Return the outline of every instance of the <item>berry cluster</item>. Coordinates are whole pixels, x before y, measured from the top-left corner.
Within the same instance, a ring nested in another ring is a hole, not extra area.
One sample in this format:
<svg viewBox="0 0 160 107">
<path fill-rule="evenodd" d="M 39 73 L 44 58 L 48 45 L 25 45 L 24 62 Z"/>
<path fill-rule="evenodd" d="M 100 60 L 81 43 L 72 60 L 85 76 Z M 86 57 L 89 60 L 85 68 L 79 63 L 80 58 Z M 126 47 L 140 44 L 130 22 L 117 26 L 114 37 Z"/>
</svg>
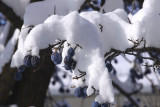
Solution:
<svg viewBox="0 0 160 107">
<path fill-rule="evenodd" d="M 75 49 L 74 49 L 71 47 L 70 47 L 67 52 L 67 54 L 64 59 L 64 67 L 66 70 L 70 70 L 72 72 L 73 69 L 75 69 L 77 63 L 73 58 L 73 57 L 75 54 Z M 62 45 L 61 47 L 62 43 L 60 46 L 57 47 L 59 48 L 54 48 L 54 51 L 51 56 L 51 60 L 55 63 L 53 64 L 59 65 L 57 64 L 61 64 L 62 60 L 62 50 L 61 52 L 62 48 Z"/>
<path fill-rule="evenodd" d="M 102 104 L 98 104 L 100 103 L 94 101 L 93 103 L 92 101 L 92 106 L 90 107 L 108 107 L 110 106 L 106 103 Z"/>
<path fill-rule="evenodd" d="M 26 57 L 25 55 L 23 62 L 26 67 L 33 67 L 38 66 L 38 65 L 40 61 L 40 59 L 36 56 L 27 55 Z"/>
<path fill-rule="evenodd" d="M 40 61 L 40 59 L 36 56 L 26 55 L 28 56 L 25 56 L 23 61 L 24 65 L 23 65 L 18 68 L 18 72 L 16 72 L 15 76 L 15 80 L 18 81 L 20 81 L 22 78 L 22 72 L 24 72 L 26 67 L 35 67 L 39 65 Z"/>
<path fill-rule="evenodd" d="M 64 59 L 64 65 L 65 63 L 64 67 L 66 70 L 70 70 L 72 73 L 72 69 L 75 69 L 77 63 L 73 58 L 73 57 L 75 54 L 75 52 L 73 48 L 71 47 L 70 47 L 67 52 L 67 55 Z"/>
<path fill-rule="evenodd" d="M 106 62 L 106 67 L 107 67 L 109 72 L 111 72 L 113 69 L 113 67 L 111 63 L 110 62 Z"/>
</svg>

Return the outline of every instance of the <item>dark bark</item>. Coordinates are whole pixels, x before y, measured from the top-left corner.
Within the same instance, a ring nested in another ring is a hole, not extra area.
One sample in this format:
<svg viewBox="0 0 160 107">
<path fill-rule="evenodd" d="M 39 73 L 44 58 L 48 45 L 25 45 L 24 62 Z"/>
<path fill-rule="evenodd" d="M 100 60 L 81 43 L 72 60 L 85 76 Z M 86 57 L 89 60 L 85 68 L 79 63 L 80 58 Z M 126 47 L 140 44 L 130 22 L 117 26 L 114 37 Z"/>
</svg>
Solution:
<svg viewBox="0 0 160 107">
<path fill-rule="evenodd" d="M 6 102 L 8 98 L 9 94 L 10 93 L 13 86 L 14 86 L 15 82 L 14 78 L 13 78 L 16 71 L 16 68 L 12 68 L 11 70 L 10 65 L 10 63 L 6 64 L 3 68 L 3 71 L 1 75 L 0 76 L 0 105 L 6 105 Z"/>
<path fill-rule="evenodd" d="M 19 28 L 20 29 L 23 23 L 22 19 L 17 15 L 16 14 L 12 9 L 12 8 L 9 7 L 1 1 L 0 2 L 0 12 L 2 12 L 9 21 L 10 21 L 14 28 Z"/>
<path fill-rule="evenodd" d="M 46 94 L 50 80 L 51 77 L 54 70 L 54 65 L 50 58 L 50 55 L 46 55 L 46 54 L 50 54 L 51 52 L 50 48 L 46 48 L 48 49 L 41 50 L 40 54 L 41 58 L 41 62 L 40 69 L 34 72 L 33 71 L 37 68 L 26 68 L 25 72 L 22 73 L 22 80 L 17 82 L 14 79 L 14 75 L 16 71 L 17 73 L 17 68 L 10 68 L 10 63 L 6 64 L 3 68 L 3 72 L 0 76 L 0 105 L 5 105 L 16 104 L 20 107 L 27 107 L 33 105 L 37 107 L 43 107 L 46 96 Z M 12 94 L 8 94 L 11 92 L 12 90 Z"/>
<path fill-rule="evenodd" d="M 42 107 L 44 106 L 44 102 L 46 97 L 46 94 L 50 80 L 51 77 L 54 70 L 54 65 L 50 58 L 50 55 L 46 56 L 45 55 L 46 50 L 42 50 L 41 53 L 41 61 L 42 59 L 42 57 L 45 56 L 44 58 L 43 63 L 40 67 L 40 69 L 34 72 L 33 71 L 37 68 L 28 68 L 22 73 L 23 77 L 21 81 L 17 82 L 16 83 L 15 87 L 13 89 L 13 95 L 10 96 L 9 103 L 11 104 L 15 103 L 18 104 L 19 107 L 27 107 L 32 105 L 38 107 Z M 42 63 L 42 61 L 40 62 Z"/>
</svg>

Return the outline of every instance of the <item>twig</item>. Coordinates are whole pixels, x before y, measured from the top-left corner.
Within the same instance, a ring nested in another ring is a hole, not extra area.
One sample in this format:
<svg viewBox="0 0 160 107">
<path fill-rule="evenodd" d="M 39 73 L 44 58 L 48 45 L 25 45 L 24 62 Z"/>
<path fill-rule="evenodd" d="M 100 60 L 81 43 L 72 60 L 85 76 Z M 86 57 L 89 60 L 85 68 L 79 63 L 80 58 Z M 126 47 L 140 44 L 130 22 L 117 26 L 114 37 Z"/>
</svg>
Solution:
<svg viewBox="0 0 160 107">
<path fill-rule="evenodd" d="M 30 25 L 21 29 L 24 29 L 29 28 L 33 28 L 34 26 L 35 25 Z"/>
<path fill-rule="evenodd" d="M 112 81 L 113 86 L 118 89 L 121 93 L 129 99 L 132 103 L 133 104 L 137 107 L 139 107 L 139 106 L 135 100 L 133 99 L 131 95 L 130 95 L 121 88 L 116 82 Z"/>
<path fill-rule="evenodd" d="M 83 72 L 78 69 L 78 70 L 80 74 L 80 76 L 77 76 L 71 78 L 73 79 L 77 79 L 77 80 L 85 76 L 86 74 L 86 72 Z"/>
<path fill-rule="evenodd" d="M 56 13 L 56 6 L 54 4 L 54 16 Z"/>
<path fill-rule="evenodd" d="M 99 24 L 101 32 L 103 32 L 103 26 L 100 24 Z"/>
<path fill-rule="evenodd" d="M 133 62 L 129 60 L 126 56 L 122 54 L 122 56 L 127 62 L 131 63 Z"/>
<path fill-rule="evenodd" d="M 77 43 L 74 49 L 75 51 L 78 46 L 80 48 L 83 49 L 82 46 L 81 46 L 78 44 Z"/>
<path fill-rule="evenodd" d="M 96 92 L 96 90 L 93 85 L 91 88 L 95 91 L 89 96 L 87 97 L 89 97 L 93 96 Z"/>
</svg>

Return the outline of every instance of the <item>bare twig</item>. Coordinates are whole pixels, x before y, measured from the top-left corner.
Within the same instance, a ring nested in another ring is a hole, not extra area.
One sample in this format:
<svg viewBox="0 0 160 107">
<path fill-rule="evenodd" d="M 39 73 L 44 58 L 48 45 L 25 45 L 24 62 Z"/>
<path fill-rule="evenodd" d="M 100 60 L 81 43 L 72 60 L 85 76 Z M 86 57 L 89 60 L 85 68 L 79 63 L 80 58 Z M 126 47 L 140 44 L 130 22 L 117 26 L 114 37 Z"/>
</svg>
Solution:
<svg viewBox="0 0 160 107">
<path fill-rule="evenodd" d="M 95 91 L 89 96 L 87 97 L 89 97 L 93 96 L 96 92 L 96 90 L 94 86 L 92 86 L 92 89 Z"/>
<path fill-rule="evenodd" d="M 133 43 L 133 47 L 129 48 L 128 48 L 124 51 L 113 49 L 112 49 L 104 55 L 106 59 L 107 60 L 105 61 L 110 60 L 117 56 L 121 54 L 125 55 L 126 54 L 135 56 L 139 57 L 143 59 L 146 59 L 151 60 L 155 62 L 155 64 L 160 64 L 157 62 L 159 62 L 156 58 L 152 57 L 144 57 L 139 55 L 138 53 L 143 52 L 141 53 L 146 52 L 152 52 L 153 51 L 160 52 L 160 49 L 158 48 L 150 47 L 146 47 L 146 42 L 143 38 L 140 40 L 132 41 L 134 40 L 128 39 L 128 40 Z M 144 47 L 140 48 L 137 47 L 143 42 L 144 43 Z"/>
<path fill-rule="evenodd" d="M 103 26 L 100 24 L 99 24 L 101 32 L 103 32 Z"/>
<path fill-rule="evenodd" d="M 83 72 L 78 69 L 78 70 L 80 74 L 80 76 L 77 76 L 71 78 L 73 79 L 77 79 L 77 80 L 85 76 L 86 74 L 86 72 Z"/>
</svg>

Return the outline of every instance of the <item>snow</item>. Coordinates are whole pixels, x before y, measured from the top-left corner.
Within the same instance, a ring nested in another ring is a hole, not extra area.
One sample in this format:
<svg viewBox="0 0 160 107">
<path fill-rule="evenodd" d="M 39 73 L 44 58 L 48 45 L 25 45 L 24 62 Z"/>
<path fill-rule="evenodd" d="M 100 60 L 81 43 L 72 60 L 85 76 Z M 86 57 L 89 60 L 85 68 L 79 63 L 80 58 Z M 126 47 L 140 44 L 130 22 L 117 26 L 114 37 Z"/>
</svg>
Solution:
<svg viewBox="0 0 160 107">
<path fill-rule="evenodd" d="M 13 67 L 13 65 L 19 67 L 21 63 L 22 65 L 23 63 L 23 58 L 25 57 L 22 56 L 24 52 L 23 53 L 24 47 L 23 49 L 24 45 L 24 41 L 30 28 L 26 28 L 25 26 L 22 26 L 22 28 L 18 38 L 18 49 L 17 50 L 12 57 L 11 63 L 11 67 Z M 21 56 L 23 57 L 18 57 Z"/>
<path fill-rule="evenodd" d="M 103 57 L 104 53 L 101 46 L 100 40 L 97 31 L 93 25 L 88 21 L 80 16 L 77 12 L 73 12 L 60 19 L 55 18 L 53 18 L 57 20 L 51 20 L 51 23 L 46 23 L 40 24 L 35 27 L 31 31 L 27 36 L 24 42 L 24 48 L 23 52 L 25 52 L 20 56 L 25 56 L 28 50 L 32 50 L 32 55 L 38 55 L 36 50 L 38 49 L 42 49 L 46 48 L 50 43 L 51 45 L 55 43 L 55 40 L 59 38 L 63 40 L 67 40 L 68 43 L 73 44 L 70 46 L 73 46 L 77 44 L 79 44 L 83 49 L 76 51 L 76 55 L 75 56 L 78 63 L 74 72 L 78 72 L 78 69 L 82 70 L 80 71 L 90 72 L 92 73 L 88 73 L 89 79 L 87 84 L 89 88 L 87 89 L 90 90 L 94 90 L 90 88 L 94 85 L 97 90 L 99 89 L 101 93 L 100 95 L 104 100 L 105 101 L 113 102 L 114 101 L 113 92 L 110 91 L 112 90 L 111 81 L 109 78 L 108 72 L 105 66 L 104 60 Z M 108 92 L 106 97 L 105 94 L 103 94 L 105 90 L 102 89 L 102 86 L 106 86 L 110 87 L 108 89 L 110 92 Z M 103 77 L 99 76 L 100 81 L 96 81 L 99 80 L 95 78 L 98 78 L 94 76 L 95 73 L 103 75 Z M 92 63 L 95 57 L 96 57 L 97 61 L 99 58 L 99 62 L 95 61 L 95 63 Z M 97 66 L 99 64 L 102 66 L 95 69 L 96 64 Z M 94 83 L 98 84 L 103 83 L 103 85 L 96 86 Z M 63 52 L 67 51 L 67 48 L 64 47 Z M 101 82 L 106 78 L 108 78 L 105 82 Z M 86 31 L 85 27 L 89 28 Z M 16 63 L 19 61 L 17 61 L 12 60 Z M 19 55 L 17 53 L 17 57 L 17 59 Z M 70 19 L 71 20 L 73 21 L 71 23 Z M 70 32 L 70 31 L 74 31 L 75 32 Z M 16 58 L 14 55 L 13 58 Z M 82 81 L 81 79 L 78 81 Z M 67 27 L 64 26 L 68 25 L 67 26 Z M 88 94 L 90 94 L 89 91 Z"/>
<path fill-rule="evenodd" d="M 76 10 L 78 10 L 83 0 L 75 0 L 71 2 L 70 0 L 66 4 L 60 3 L 63 1 L 53 1 L 49 0 L 37 3 L 29 5 L 27 8 L 24 19 L 24 24 L 21 31 L 19 38 L 18 49 L 13 56 L 12 59 L 11 67 L 18 67 L 23 64 L 23 58 L 28 54 L 39 56 L 39 51 L 48 47 L 49 44 L 53 45 L 56 39 L 66 40 L 67 41 L 64 45 L 62 56 L 63 56 L 63 61 L 68 49 L 67 42 L 74 48 L 77 43 L 83 48 L 81 49 L 79 48 L 75 50 L 76 52 L 75 56 L 73 57 L 77 62 L 76 68 L 73 72 L 72 77 L 80 75 L 79 70 L 88 73 L 84 77 L 77 80 L 72 80 L 72 85 L 75 85 L 77 87 L 81 87 L 88 86 L 87 91 L 87 95 L 93 95 L 94 91 L 93 87 L 100 92 L 94 99 L 100 103 L 105 103 L 107 102 L 114 103 L 114 95 L 110 77 L 107 70 L 105 66 L 104 56 L 105 52 L 109 52 L 112 48 L 123 51 L 133 46 L 132 42 L 128 41 L 128 39 L 136 40 L 144 38 L 147 41 L 146 44 L 147 47 L 160 47 L 160 38 L 159 34 L 160 20 L 159 16 L 156 10 L 158 8 L 153 9 L 149 9 L 160 2 L 156 0 L 153 0 L 153 3 L 149 4 L 152 1 L 146 0 L 143 7 L 145 7 L 133 16 L 130 16 L 131 24 L 128 21 L 128 17 L 124 10 L 120 9 L 115 10 L 115 11 L 103 14 L 98 12 L 84 12 L 79 14 Z M 118 1 L 107 0 L 102 9 L 108 10 L 106 7 L 112 1 L 113 3 Z M 29 25 L 34 25 L 35 27 L 28 33 L 29 29 L 30 29 Z M 44 7 L 44 9 L 39 13 L 39 9 Z M 55 10 L 57 15 L 53 15 Z M 138 47 L 140 48 L 144 45 L 142 44 Z M 86 79 L 85 83 L 83 83 L 83 79 Z M 60 65 L 63 66 L 64 62 Z M 122 5 L 120 2 L 118 5 Z M 47 4 L 48 8 L 45 8 Z M 120 6 L 115 5 L 119 8 Z M 113 10 L 111 7 L 108 9 L 112 9 Z M 27 51 L 31 50 L 31 52 Z"/>
<path fill-rule="evenodd" d="M 30 0 L 0 0 L 3 2 L 8 6 L 13 9 L 14 12 L 20 17 L 21 17 L 22 20 L 25 12 L 25 9 L 29 3 Z"/>
<path fill-rule="evenodd" d="M 47 1 L 43 1 L 41 2 L 33 3 L 28 6 L 27 6 L 24 16 L 24 26 L 35 25 L 39 24 L 44 22 L 45 19 L 49 17 L 49 16 L 54 14 L 54 3 L 52 2 Z M 33 11 L 30 11 L 31 10 Z M 29 17 L 31 18 L 28 18 Z"/>
<path fill-rule="evenodd" d="M 159 42 L 160 40 L 159 35 L 160 17 L 159 13 L 160 9 L 158 8 L 156 8 L 160 5 L 160 1 L 154 0 L 145 0 L 143 7 L 144 7 L 130 19 L 132 23 L 139 23 L 140 27 L 144 29 L 145 35 L 143 35 L 143 36 L 146 41 L 146 45 L 147 47 L 150 46 L 159 48 L 160 46 Z M 139 38 L 142 38 L 142 35 L 140 35 Z"/>
<path fill-rule="evenodd" d="M 2 72 L 2 68 L 5 64 L 9 62 L 13 54 L 13 52 L 15 48 L 15 46 L 17 42 L 18 38 L 19 30 L 15 30 L 13 37 L 10 39 L 5 48 L 3 52 L 1 53 L 0 54 L 0 74 Z"/>
<path fill-rule="evenodd" d="M 157 12 L 158 13 L 160 13 L 160 1 L 154 0 L 145 0 L 145 2 L 143 4 L 143 8 L 147 8 Z"/>
</svg>

